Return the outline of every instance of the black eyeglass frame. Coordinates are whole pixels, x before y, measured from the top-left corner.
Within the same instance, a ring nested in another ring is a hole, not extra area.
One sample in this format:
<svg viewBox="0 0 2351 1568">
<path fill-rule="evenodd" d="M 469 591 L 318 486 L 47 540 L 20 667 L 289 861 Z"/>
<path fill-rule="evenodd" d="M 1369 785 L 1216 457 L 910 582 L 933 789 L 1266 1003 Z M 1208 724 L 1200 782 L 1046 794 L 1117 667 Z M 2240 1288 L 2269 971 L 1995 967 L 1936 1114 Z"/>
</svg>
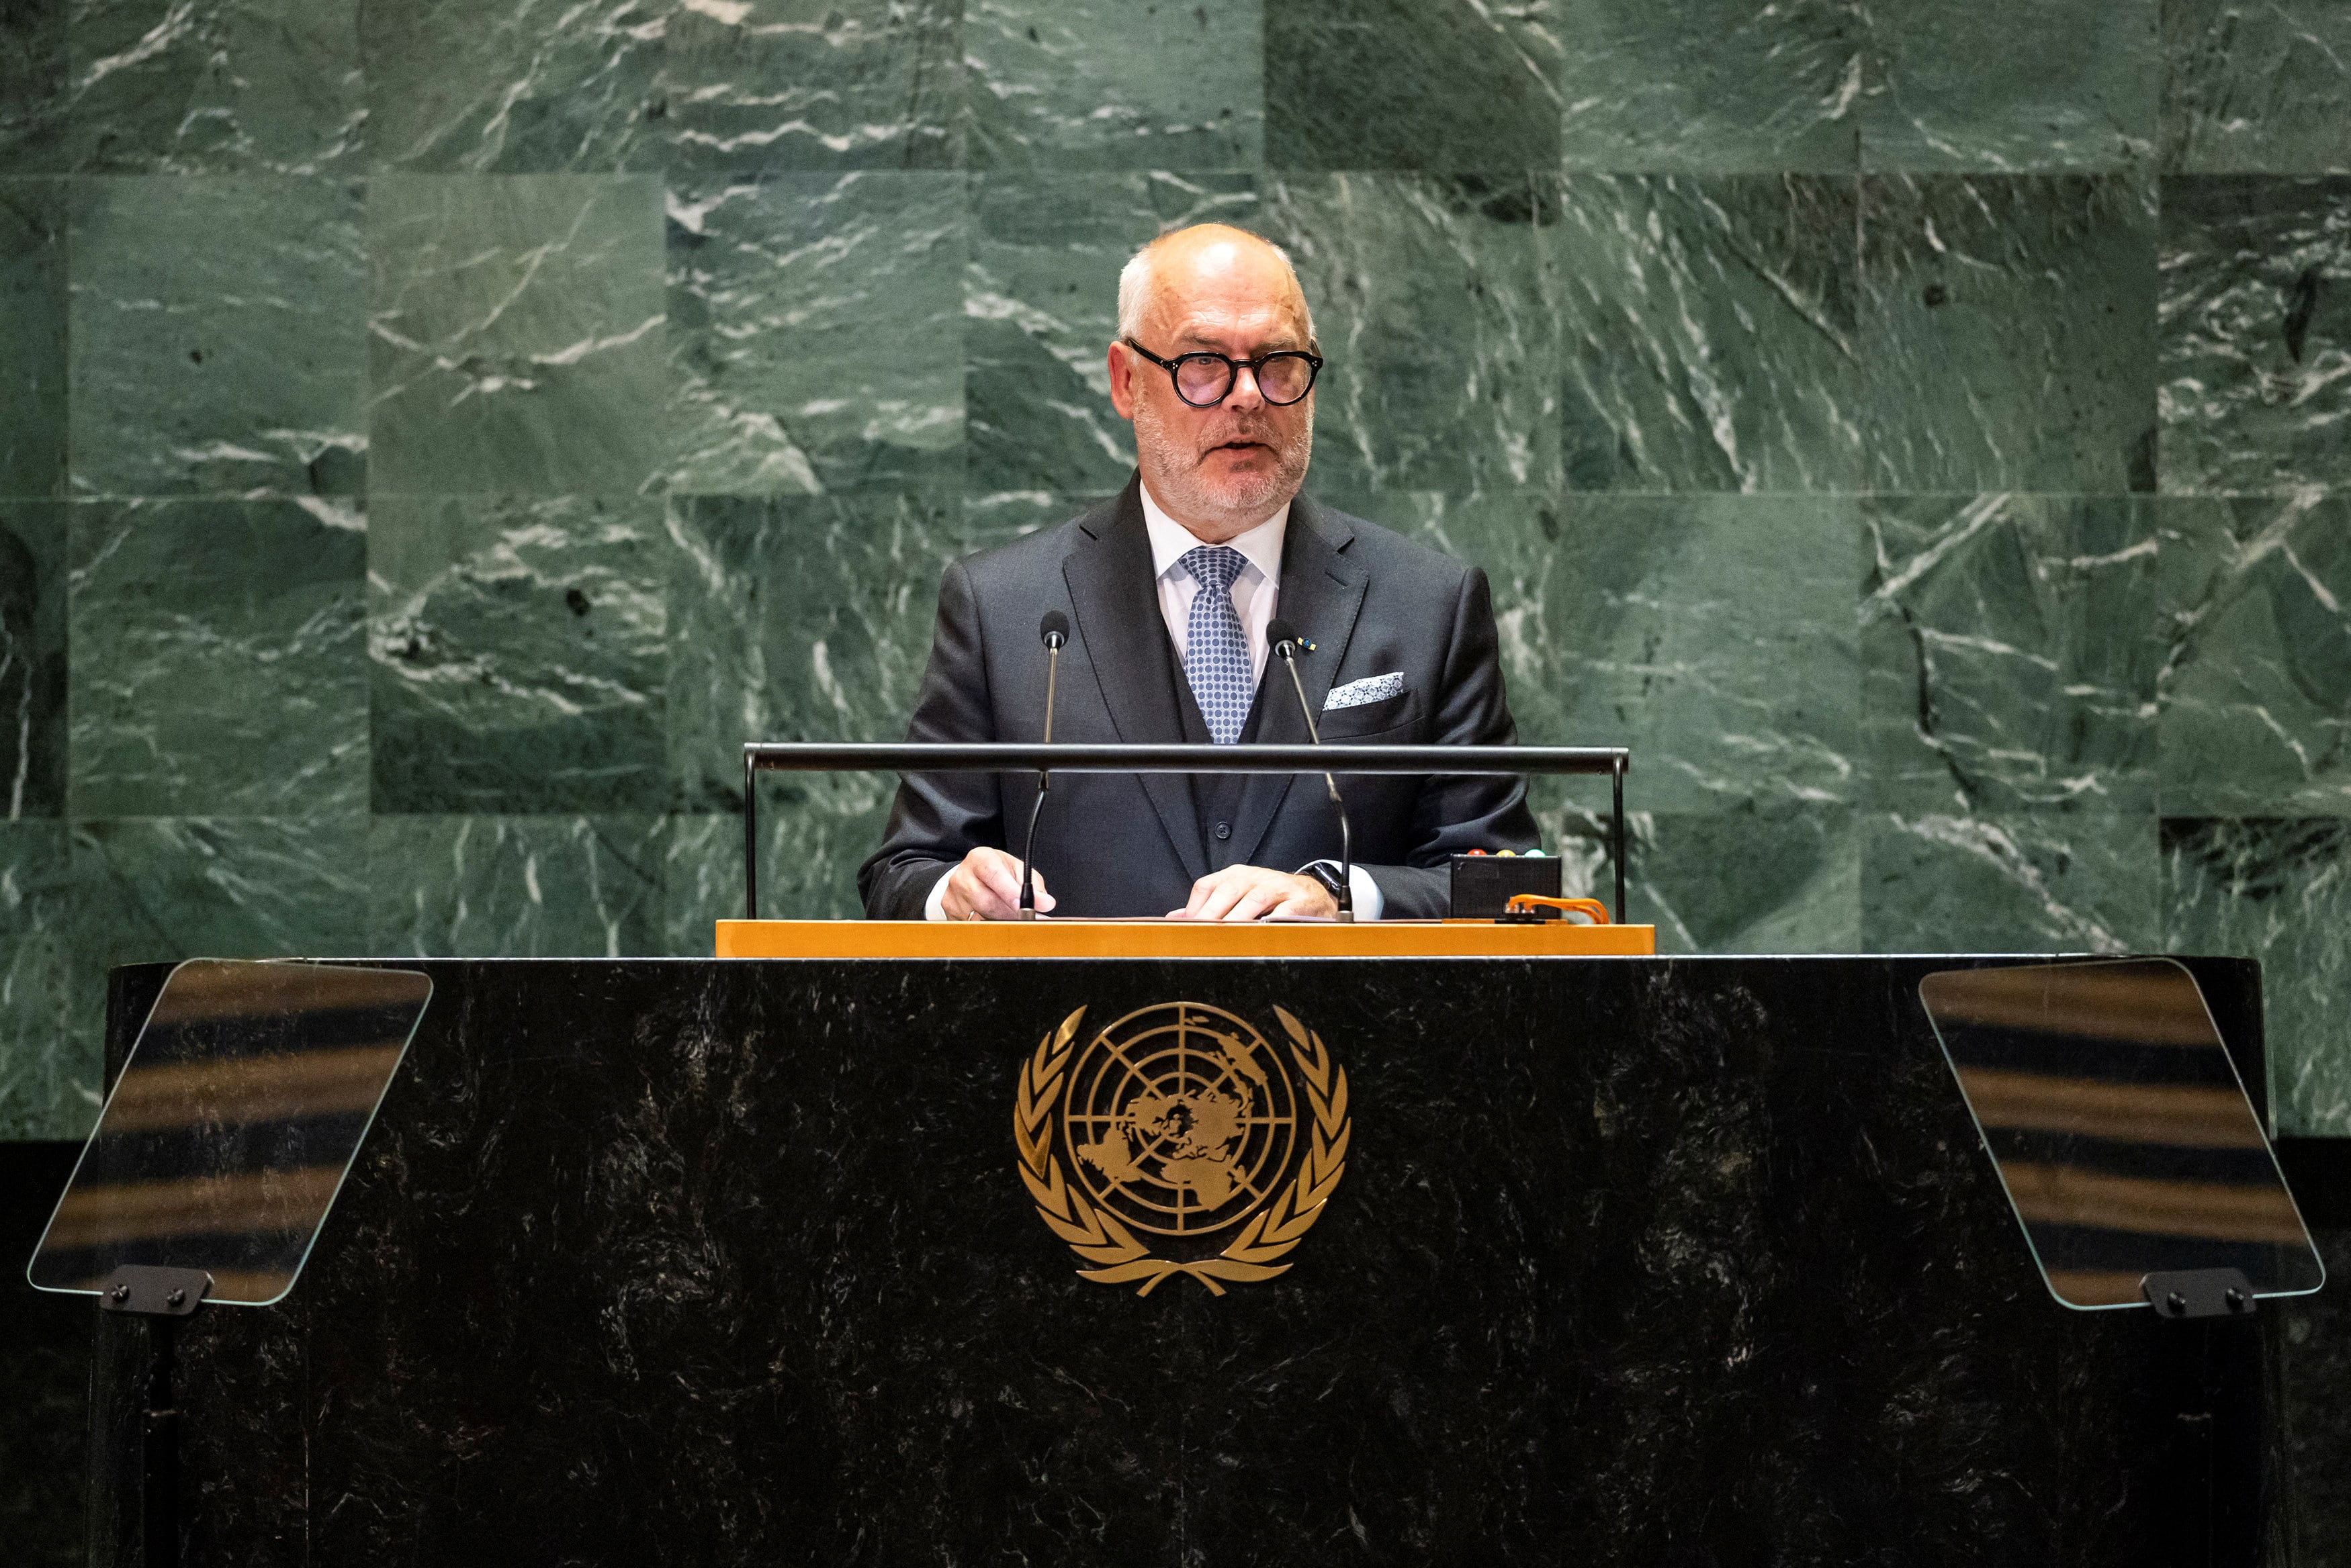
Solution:
<svg viewBox="0 0 2351 1568">
<path fill-rule="evenodd" d="M 1292 407 L 1311 394 L 1325 360 L 1310 350 L 1274 350 L 1248 360 L 1238 360 L 1212 351 L 1194 351 L 1164 359 L 1139 344 L 1130 336 L 1122 336 L 1120 342 L 1170 374 L 1171 387 L 1187 406 L 1205 409 L 1217 406 L 1232 394 L 1240 369 L 1247 368 L 1258 383 L 1259 394 L 1270 407 Z M 1306 360 L 1311 369 L 1306 388 L 1296 397 L 1285 401 L 1274 399 L 1265 391 L 1261 368 L 1274 359 L 1286 358 Z M 1196 401 L 1182 390 L 1178 369 L 1186 360 L 1217 360 L 1227 368 L 1227 379 L 1217 395 L 1205 402 Z"/>
</svg>

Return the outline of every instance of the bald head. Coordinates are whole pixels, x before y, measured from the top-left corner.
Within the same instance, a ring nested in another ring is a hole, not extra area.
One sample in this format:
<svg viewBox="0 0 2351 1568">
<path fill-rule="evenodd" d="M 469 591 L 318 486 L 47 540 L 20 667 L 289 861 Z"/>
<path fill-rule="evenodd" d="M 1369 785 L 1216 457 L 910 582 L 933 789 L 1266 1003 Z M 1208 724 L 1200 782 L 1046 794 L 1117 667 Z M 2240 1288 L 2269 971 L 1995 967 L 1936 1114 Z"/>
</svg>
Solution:
<svg viewBox="0 0 2351 1568">
<path fill-rule="evenodd" d="M 1204 223 L 1169 232 L 1146 244 L 1132 257 L 1121 273 L 1117 300 L 1117 327 L 1121 337 L 1141 337 L 1170 296 L 1185 300 L 1199 297 L 1278 298 L 1301 340 L 1312 337 L 1311 313 L 1290 261 L 1281 248 L 1248 231 L 1220 223 Z"/>
</svg>

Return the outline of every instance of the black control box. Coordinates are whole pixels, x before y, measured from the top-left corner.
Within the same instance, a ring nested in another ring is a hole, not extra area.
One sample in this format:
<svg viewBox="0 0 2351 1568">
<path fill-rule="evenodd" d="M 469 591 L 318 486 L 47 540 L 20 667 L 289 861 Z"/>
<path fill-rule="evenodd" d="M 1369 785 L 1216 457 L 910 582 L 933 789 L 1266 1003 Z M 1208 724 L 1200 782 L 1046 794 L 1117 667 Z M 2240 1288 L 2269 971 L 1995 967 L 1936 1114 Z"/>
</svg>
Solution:
<svg viewBox="0 0 2351 1568">
<path fill-rule="evenodd" d="M 1510 898 L 1522 893 L 1557 898 L 1562 895 L 1562 863 L 1558 857 L 1456 854 L 1450 860 L 1450 915 L 1455 918 L 1498 918 L 1505 914 Z"/>
</svg>

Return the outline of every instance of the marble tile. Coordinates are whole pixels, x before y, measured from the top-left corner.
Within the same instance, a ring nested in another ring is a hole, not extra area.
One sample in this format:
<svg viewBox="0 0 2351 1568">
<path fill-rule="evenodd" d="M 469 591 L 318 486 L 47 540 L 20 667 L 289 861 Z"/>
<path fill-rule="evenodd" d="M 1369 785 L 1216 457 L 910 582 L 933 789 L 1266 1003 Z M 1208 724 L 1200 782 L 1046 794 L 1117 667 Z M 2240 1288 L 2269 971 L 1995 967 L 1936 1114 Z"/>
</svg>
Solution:
<svg viewBox="0 0 2351 1568">
<path fill-rule="evenodd" d="M 2313 493 L 2285 500 L 2165 501 L 2162 590 L 2170 639 L 2160 691 L 2160 799 L 2166 815 L 2258 816 L 2351 815 L 2351 499 Z"/>
<path fill-rule="evenodd" d="M 1850 807 L 1782 801 L 1758 810 L 1728 815 L 1645 813 L 1631 857 L 1628 919 L 1656 924 L 1659 953 L 1778 953 L 1854 952 L 1860 949 L 1859 898 L 1861 835 Z M 1593 880 L 1604 901 L 1610 896 L 1611 883 L 1604 873 Z"/>
<path fill-rule="evenodd" d="M 1463 504 L 1423 498 L 1420 534 L 1489 573 L 1510 701 L 1524 742 L 1631 746 L 1627 802 L 1642 811 L 1698 815 L 1745 814 L 1780 803 L 1853 803 L 1860 790 L 1855 598 L 1862 548 L 1857 502 L 1820 498 L 1614 495 L 1491 498 Z"/>
<path fill-rule="evenodd" d="M 1946 176 L 1863 180 L 1863 430 L 1871 488 L 1897 492 L 2027 490 L 2103 493 L 2154 489 L 2156 234 L 2151 189 L 2123 176 Z"/>
<path fill-rule="evenodd" d="M 2154 950 L 2162 939 L 2159 857 L 2155 819 L 2151 815 L 2063 811 L 1980 815 L 1868 813 L 1861 821 L 1861 940 L 1873 952 L 2113 952 Z"/>
<path fill-rule="evenodd" d="M 2211 176 L 2174 178 L 2163 182 L 2159 388 L 2161 483 L 2167 493 L 2281 493 L 2312 485 L 2351 484 L 2351 177 L 2324 179 Z"/>
<path fill-rule="evenodd" d="M 743 878 L 744 836 L 739 817 L 695 815 L 670 818 L 663 872 L 664 909 L 664 953 L 674 958 L 715 955 L 715 921 L 745 916 Z M 760 915 L 783 917 L 785 906 L 768 898 L 764 887 Z M 763 858 L 763 883 L 768 867 Z"/>
<path fill-rule="evenodd" d="M 1552 242 L 1562 298 L 1563 464 L 1573 490 L 1855 491 L 1861 477 L 1855 182 L 1848 179 L 1787 175 L 1688 178 L 1571 174 L 1565 182 L 1562 222 L 1542 230 Z"/>
<path fill-rule="evenodd" d="M 2275 0 L 2253 6 L 2238 0 L 2165 0 L 2162 12 L 2165 84 L 2162 105 L 2165 167 L 2193 172 L 2351 172 L 2351 119 L 2343 110 L 2351 95 L 2351 9 L 2337 0 Z"/>
<path fill-rule="evenodd" d="M 953 559 L 1013 538 L 1019 527 L 991 520 L 967 521 L 954 496 L 867 493 L 816 497 L 673 496 L 668 526 L 675 547 L 669 590 L 668 746 L 674 810 L 735 813 L 741 808 L 741 743 L 752 740 L 902 739 L 928 657 L 940 576 Z M 892 782 L 855 774 L 771 779 L 762 799 L 767 808 L 854 815 L 887 800 Z M 1054 521 L 1082 509 L 1071 503 Z"/>
<path fill-rule="evenodd" d="M 662 217 L 657 182 L 631 176 L 542 175 L 486 178 L 388 175 L 371 182 L 368 214 L 368 315 L 374 493 L 625 493 L 647 484 L 659 461 L 664 389 Z"/>
<path fill-rule="evenodd" d="M 1548 13 L 1562 41 L 1563 155 L 1568 170 L 1697 173 L 1852 171 L 1857 164 L 1856 108 L 1860 99 L 1862 21 L 1849 0 L 1786 0 L 1759 6 L 1750 0 L 1583 0 Z"/>
<path fill-rule="evenodd" d="M 67 928 L 73 947 L 70 1043 L 82 1060 L 96 1064 L 101 1048 L 106 972 L 116 965 L 193 957 L 352 956 L 367 954 L 365 830 L 362 817 L 326 818 L 150 818 L 133 821 L 85 820 L 72 826 L 71 908 Z"/>
<path fill-rule="evenodd" d="M 1549 234 L 1561 216 L 1560 182 L 1549 174 L 1441 179 L 1405 174 L 1348 174 L 1292 179 L 1267 186 L 1263 226 L 1293 256 L 1327 360 L 1315 391 L 1318 441 L 1312 483 L 1363 494 L 1395 489 L 1457 493 L 1554 490 L 1559 486 L 1561 313 L 1563 289 Z"/>
<path fill-rule="evenodd" d="M 1993 495 L 1878 498 L 1864 503 L 1868 556 L 1862 622 L 1863 711 L 1871 802 L 1904 812 L 1998 813 L 2072 805 L 2105 812 L 2153 812 L 2157 780 L 2157 682 L 2168 645 L 2162 611 L 2156 504 L 2147 498 Z"/>
<path fill-rule="evenodd" d="M 1556 168 L 1561 154 L 1562 50 L 1547 5 L 1488 5 L 1477 0 L 1279 0 L 1265 9 L 1266 164 L 1276 170 L 1423 170 L 1449 173 Z"/>
<path fill-rule="evenodd" d="M 862 780 L 828 790 L 798 789 L 781 775 L 768 774 L 761 783 L 759 912 L 762 918 L 854 919 L 863 915 L 856 881 L 857 869 L 883 837 L 893 787 L 888 780 Z M 680 815 L 671 819 L 664 871 L 664 951 L 678 957 L 710 957 L 715 951 L 715 921 L 744 915 L 744 832 L 740 815 Z"/>
<path fill-rule="evenodd" d="M 0 174 L 61 172 L 68 167 L 64 137 L 68 69 L 68 0 L 13 0 L 0 14 Z"/>
<path fill-rule="evenodd" d="M 368 791 L 368 670 L 364 645 L 366 524 L 355 507 L 320 502 L 169 501 L 76 505 L 71 528 L 71 806 L 75 817 L 342 815 L 364 811 Z"/>
<path fill-rule="evenodd" d="M 1859 113 L 1861 161 L 1865 170 L 2013 171 L 2127 169 L 2147 164 L 2156 152 L 2161 68 L 2158 12 L 2168 0 L 1983 0 L 1977 4 L 1897 6 L 1872 14 Z"/>
<path fill-rule="evenodd" d="M 680 181 L 668 193 L 668 348 L 674 433 L 667 481 L 673 490 L 704 493 L 817 492 L 880 484 L 957 483 L 962 477 L 964 408 L 963 292 L 967 257 L 964 178 L 956 173 L 860 172 Z"/>
<path fill-rule="evenodd" d="M 593 172 L 659 168 L 665 150 L 657 82 L 665 28 L 674 7 L 664 0 L 619 0 L 601 7 L 554 8 L 532 0 L 401 0 L 395 4 L 361 4 L 357 39 L 364 70 L 370 165 L 381 170 L 468 173 Z"/>
<path fill-rule="evenodd" d="M 631 813 L 660 810 L 664 795 L 664 680 L 669 553 L 659 501 L 643 498 L 475 499 L 394 497 L 372 503 L 369 547 L 369 639 L 372 665 L 372 805 L 378 813 L 472 814 Z"/>
<path fill-rule="evenodd" d="M 970 120 L 968 157 L 971 167 L 1120 170 L 1254 169 L 1262 163 L 1264 141 L 1263 0 L 1216 0 L 1188 6 L 1160 0 L 1139 6 L 1111 0 L 967 0 L 964 22 Z"/>
<path fill-rule="evenodd" d="M 662 891 L 667 823 L 657 815 L 580 816 L 381 815 L 368 825 L 368 942 L 371 952 L 415 956 L 619 957 L 664 953 Z"/>
<path fill-rule="evenodd" d="M 366 452 L 360 188 L 348 182 L 258 178 L 161 177 L 79 182 L 74 189 L 70 333 L 72 483 L 78 493 L 124 495 L 200 493 L 350 495 L 362 486 Z"/>
<path fill-rule="evenodd" d="M 960 501 L 967 537 L 985 540 L 1005 540 L 1066 523 L 1117 493 L 1111 489 L 1089 493 L 1065 494 L 1041 491 L 1016 491 L 978 493 L 967 489 Z"/>
<path fill-rule="evenodd" d="M 68 687 L 68 507 L 60 502 L 0 503 L 0 821 L 61 815 L 66 795 Z"/>
<path fill-rule="evenodd" d="M 2341 939 L 2351 908 L 2351 820 L 2167 818 L 2161 828 L 2166 880 L 2164 943 L 2169 951 L 2246 956 L 2262 960 L 2264 1025 L 2274 1131 L 2283 1136 L 2351 1137 L 2351 950 Z"/>
<path fill-rule="evenodd" d="M 670 168 L 743 173 L 766 170 L 946 169 L 962 166 L 965 144 L 963 3 L 951 0 L 683 0 L 668 16 L 657 117 L 667 139 Z"/>
<path fill-rule="evenodd" d="M 68 137 L 71 167 L 89 173 L 263 173 L 308 175 L 350 171 L 358 164 L 368 113 L 361 99 L 358 26 L 360 0 L 70 0 L 70 101 Z"/>
<path fill-rule="evenodd" d="M 0 178 L 0 497 L 52 496 L 64 490 L 68 455 L 68 187 L 62 180 Z"/>
<path fill-rule="evenodd" d="M 973 177 L 970 194 L 971 258 L 965 294 L 966 478 L 973 492 L 1030 491 L 1078 493 L 1116 491 L 1134 466 L 1132 431 L 1111 407 L 1105 355 L 1115 334 L 1117 275 L 1133 253 L 1165 229 L 1209 220 L 1252 225 L 1259 218 L 1256 182 L 1243 175 L 1007 174 Z"/>
<path fill-rule="evenodd" d="M 97 1109 L 100 1064 L 95 1054 L 69 1037 L 68 1014 L 73 951 L 68 927 L 71 857 L 67 826 L 55 820 L 0 822 L 0 1141 L 85 1137 Z"/>
</svg>

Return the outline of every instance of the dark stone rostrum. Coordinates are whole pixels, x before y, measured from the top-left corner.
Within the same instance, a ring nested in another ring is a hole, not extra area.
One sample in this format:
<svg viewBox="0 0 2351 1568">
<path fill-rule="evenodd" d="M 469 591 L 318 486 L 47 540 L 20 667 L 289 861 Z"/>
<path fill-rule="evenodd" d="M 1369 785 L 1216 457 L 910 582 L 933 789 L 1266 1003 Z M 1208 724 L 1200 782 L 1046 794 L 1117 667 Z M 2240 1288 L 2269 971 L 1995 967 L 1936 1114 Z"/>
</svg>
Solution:
<svg viewBox="0 0 2351 1568">
<path fill-rule="evenodd" d="M 2061 1308 L 2043 1287 L 1916 998 L 1918 977 L 1953 961 L 1825 958 L 1638 961 L 426 961 L 434 1000 L 299 1285 L 278 1308 L 206 1312 L 183 1336 L 188 1541 L 203 1561 L 250 1564 L 578 1563 L 2048 1563 L 2252 1562 L 2273 1447 L 2260 1400 L 2270 1314 L 2209 1326 Z M 1347 1174 L 1284 1276 L 1214 1297 L 1180 1277 L 1147 1296 L 1085 1281 L 1015 1176 L 1011 1111 L 1020 1064 L 1076 1004 L 1096 1020 L 1175 999 L 1207 1002 L 1271 1024 L 1277 1002 L 1319 1031 L 1353 1086 Z M 136 1511 L 117 1497 L 136 1330 L 101 1324 L 95 1561 L 134 1562 Z M 2261 1084 L 2258 971 L 2243 961 L 2189 960 L 2248 1082 Z M 116 971 L 111 1048 L 118 1059 L 164 970 Z"/>
</svg>

